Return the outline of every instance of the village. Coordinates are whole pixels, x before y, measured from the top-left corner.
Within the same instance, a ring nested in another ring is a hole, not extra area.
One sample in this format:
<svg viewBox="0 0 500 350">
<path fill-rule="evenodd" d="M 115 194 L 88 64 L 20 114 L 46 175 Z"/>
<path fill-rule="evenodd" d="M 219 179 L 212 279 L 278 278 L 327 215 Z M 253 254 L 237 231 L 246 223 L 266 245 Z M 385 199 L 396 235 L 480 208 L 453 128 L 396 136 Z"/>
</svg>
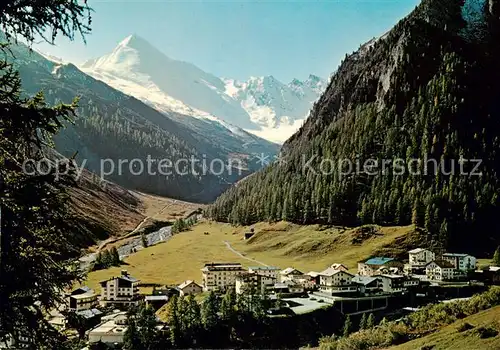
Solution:
<svg viewBox="0 0 500 350">
<path fill-rule="evenodd" d="M 186 296 L 212 292 L 221 295 L 231 290 L 238 294 L 266 294 L 271 300 L 280 301 L 266 311 L 269 317 L 304 314 L 331 305 L 345 315 L 352 315 L 391 310 L 391 304 L 400 305 L 406 294 L 425 293 L 428 287 L 463 286 L 493 284 L 500 281 L 500 268 L 490 267 L 484 271 L 476 271 L 477 262 L 475 257 L 467 254 L 449 253 L 438 254 L 426 248 L 416 248 L 408 251 L 408 261 L 402 261 L 388 257 L 373 257 L 358 263 L 357 271 L 350 271 L 346 266 L 339 262 L 326 267 L 323 271 L 311 271 L 305 272 L 293 267 L 282 268 L 262 265 L 245 268 L 240 263 L 228 262 L 219 262 L 207 263 L 201 267 L 201 284 L 191 280 L 187 280 L 175 286 L 155 287 L 150 295 L 140 295 L 139 290 L 140 281 L 129 274 L 126 270 L 122 270 L 120 275 L 100 282 L 100 293 L 84 286 L 75 289 L 65 295 L 66 304 L 51 312 L 49 322 L 54 326 L 63 330 L 69 327 L 65 312 L 70 311 L 86 320 L 85 339 L 91 344 L 100 342 L 110 346 L 116 346 L 123 343 L 127 325 L 127 308 L 143 303 L 157 310 L 166 304 L 173 295 Z M 158 320 L 158 330 L 168 330 L 168 325 Z"/>
</svg>

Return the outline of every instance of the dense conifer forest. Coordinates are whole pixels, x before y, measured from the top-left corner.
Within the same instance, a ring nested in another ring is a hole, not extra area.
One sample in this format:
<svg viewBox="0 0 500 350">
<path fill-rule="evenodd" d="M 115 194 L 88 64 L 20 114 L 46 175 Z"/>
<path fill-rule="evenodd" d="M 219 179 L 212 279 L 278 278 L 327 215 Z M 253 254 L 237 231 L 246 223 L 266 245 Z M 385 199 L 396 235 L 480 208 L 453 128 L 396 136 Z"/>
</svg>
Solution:
<svg viewBox="0 0 500 350">
<path fill-rule="evenodd" d="M 207 211 L 212 218 L 237 224 L 248 224 L 265 220 L 271 221 L 284 220 L 305 224 L 314 223 L 348 225 L 370 224 L 401 225 L 415 224 L 428 230 L 434 238 L 450 248 L 487 249 L 497 246 L 491 243 L 498 235 L 500 123 L 499 11 L 496 1 L 438 1 L 424 0 L 410 15 L 402 20 L 387 34 L 362 46 L 342 62 L 324 94 L 315 105 L 305 125 L 284 144 L 279 161 L 242 181 L 225 192 Z"/>
</svg>

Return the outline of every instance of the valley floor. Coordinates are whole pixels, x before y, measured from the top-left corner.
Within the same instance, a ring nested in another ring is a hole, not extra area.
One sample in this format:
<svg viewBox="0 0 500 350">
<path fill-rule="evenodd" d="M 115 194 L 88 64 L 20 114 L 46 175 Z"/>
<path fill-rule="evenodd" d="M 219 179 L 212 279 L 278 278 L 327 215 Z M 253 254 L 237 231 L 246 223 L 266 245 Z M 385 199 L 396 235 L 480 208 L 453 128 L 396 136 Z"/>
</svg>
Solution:
<svg viewBox="0 0 500 350">
<path fill-rule="evenodd" d="M 145 283 L 170 284 L 178 284 L 186 280 L 201 282 L 201 269 L 207 262 L 238 262 L 245 266 L 255 266 L 261 264 L 276 266 L 281 268 L 294 267 L 305 272 L 312 271 L 321 271 L 333 263 L 340 262 L 352 269 L 357 268 L 357 262 L 377 254 L 406 252 L 405 242 L 413 237 L 415 230 L 413 226 L 397 227 L 388 227 L 368 226 L 357 228 L 326 228 L 316 225 L 303 226 L 280 222 L 274 224 L 260 223 L 253 226 L 255 233 L 251 239 L 243 240 L 244 234 L 250 231 L 250 227 L 235 227 L 228 224 L 218 223 L 204 220 L 187 231 L 176 235 L 167 242 L 143 249 L 126 258 L 122 266 L 89 273 L 88 280 L 83 283 L 98 290 L 98 282 L 120 274 L 120 270 L 127 269 L 130 274 Z"/>
</svg>

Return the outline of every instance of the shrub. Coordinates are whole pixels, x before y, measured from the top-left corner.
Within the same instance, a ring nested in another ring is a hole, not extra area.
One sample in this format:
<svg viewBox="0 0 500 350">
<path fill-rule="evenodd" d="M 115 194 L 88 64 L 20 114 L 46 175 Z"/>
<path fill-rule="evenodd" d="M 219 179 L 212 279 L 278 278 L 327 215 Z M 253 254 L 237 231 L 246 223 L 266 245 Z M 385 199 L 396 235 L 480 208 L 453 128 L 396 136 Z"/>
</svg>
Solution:
<svg viewBox="0 0 500 350">
<path fill-rule="evenodd" d="M 490 326 L 484 327 L 483 328 L 482 326 L 475 329 L 474 332 L 479 338 L 484 339 L 494 337 L 498 335 L 498 330 Z"/>
<path fill-rule="evenodd" d="M 463 332 L 474 328 L 474 326 L 466 322 L 462 323 L 457 326 L 457 331 L 459 332 Z"/>
</svg>

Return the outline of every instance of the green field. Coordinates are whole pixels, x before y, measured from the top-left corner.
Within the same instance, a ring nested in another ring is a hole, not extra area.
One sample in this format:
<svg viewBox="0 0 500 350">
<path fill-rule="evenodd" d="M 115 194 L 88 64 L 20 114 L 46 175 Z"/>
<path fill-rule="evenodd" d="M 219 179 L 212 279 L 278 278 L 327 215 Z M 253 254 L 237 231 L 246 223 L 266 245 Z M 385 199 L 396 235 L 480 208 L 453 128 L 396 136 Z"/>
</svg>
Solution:
<svg viewBox="0 0 500 350">
<path fill-rule="evenodd" d="M 261 223 L 254 225 L 255 235 L 249 240 L 243 240 L 243 234 L 249 231 L 250 227 L 234 227 L 228 224 L 203 221 L 186 232 L 176 235 L 167 242 L 140 251 L 125 259 L 126 265 L 90 273 L 85 283 L 93 288 L 97 287 L 99 281 L 119 275 L 121 269 L 127 269 L 130 274 L 145 283 L 177 284 L 190 278 L 201 283 L 201 269 L 206 262 L 239 262 L 246 266 L 259 265 L 244 258 L 255 259 L 263 263 L 284 268 L 292 266 L 306 272 L 313 270 L 320 271 L 337 262 L 345 264 L 351 269 L 355 269 L 358 261 L 369 257 L 376 252 L 393 252 L 392 244 L 403 239 L 414 230 L 413 226 L 401 227 L 375 227 L 375 231 L 367 234 L 363 228 L 350 229 L 336 228 L 324 229 L 317 225 L 303 226 L 282 222 L 273 224 Z M 234 249 L 243 254 L 245 258 L 228 249 L 224 241 L 229 242 Z"/>
<path fill-rule="evenodd" d="M 487 350 L 500 349 L 500 335 L 491 338 L 481 339 L 478 334 L 478 328 L 491 326 L 500 331 L 500 306 L 492 308 L 465 318 L 445 327 L 438 331 L 427 336 L 406 343 L 389 349 L 398 350 L 405 350 L 422 349 L 426 348 L 436 350 L 442 350 L 447 349 L 451 350 L 468 349 Z M 466 322 L 475 328 L 461 332 L 458 331 L 458 326 Z"/>
</svg>

